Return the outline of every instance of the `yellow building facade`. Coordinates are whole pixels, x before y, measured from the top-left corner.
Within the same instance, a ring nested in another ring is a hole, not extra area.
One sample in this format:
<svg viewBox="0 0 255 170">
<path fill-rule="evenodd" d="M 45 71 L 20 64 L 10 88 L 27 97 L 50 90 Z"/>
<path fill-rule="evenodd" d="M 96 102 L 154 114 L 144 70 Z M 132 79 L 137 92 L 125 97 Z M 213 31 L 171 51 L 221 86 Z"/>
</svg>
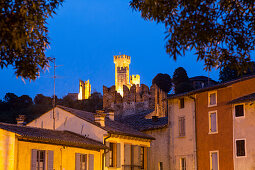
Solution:
<svg viewBox="0 0 255 170">
<path fill-rule="evenodd" d="M 102 163 L 103 159 L 102 158 L 104 151 L 107 147 L 100 143 L 77 135 L 71 132 L 65 132 L 49 130 L 38 128 L 34 128 L 0 123 L 0 152 L 1 156 L 0 163 L 0 170 L 38 170 L 36 169 L 44 170 L 84 170 L 82 169 L 91 170 L 101 170 L 103 165 Z M 69 140 L 73 138 L 73 141 Z"/>
</svg>

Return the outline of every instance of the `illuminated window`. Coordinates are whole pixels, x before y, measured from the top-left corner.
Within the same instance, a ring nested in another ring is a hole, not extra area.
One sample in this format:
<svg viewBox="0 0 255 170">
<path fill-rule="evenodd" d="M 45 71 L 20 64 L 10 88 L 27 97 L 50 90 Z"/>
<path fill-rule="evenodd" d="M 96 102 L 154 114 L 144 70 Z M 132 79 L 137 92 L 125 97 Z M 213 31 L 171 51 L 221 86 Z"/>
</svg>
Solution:
<svg viewBox="0 0 255 170">
<path fill-rule="evenodd" d="M 186 158 L 181 158 L 180 161 L 180 170 L 186 170 Z"/>
<path fill-rule="evenodd" d="M 217 104 L 217 93 L 215 92 L 210 92 L 212 93 L 208 93 L 208 104 L 209 102 L 208 106 L 216 106 Z"/>
<path fill-rule="evenodd" d="M 159 170 L 163 170 L 163 162 L 159 162 Z"/>
<path fill-rule="evenodd" d="M 209 133 L 217 133 L 218 130 L 217 125 L 217 112 L 215 111 L 211 111 L 213 112 L 209 112 Z"/>
<path fill-rule="evenodd" d="M 236 156 L 239 157 L 246 156 L 245 147 L 245 140 L 243 139 L 241 140 L 236 140 Z"/>
<path fill-rule="evenodd" d="M 238 104 L 240 105 L 235 105 L 235 117 L 243 117 L 244 115 L 244 104 Z"/>
<path fill-rule="evenodd" d="M 184 137 L 185 135 L 185 117 L 179 117 L 179 135 L 180 137 Z"/>
</svg>

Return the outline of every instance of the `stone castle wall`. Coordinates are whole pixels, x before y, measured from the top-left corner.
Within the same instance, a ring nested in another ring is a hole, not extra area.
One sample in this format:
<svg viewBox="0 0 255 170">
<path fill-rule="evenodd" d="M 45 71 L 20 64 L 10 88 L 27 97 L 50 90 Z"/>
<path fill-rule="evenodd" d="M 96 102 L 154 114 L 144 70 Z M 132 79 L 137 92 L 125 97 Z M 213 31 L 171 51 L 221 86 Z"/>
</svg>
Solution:
<svg viewBox="0 0 255 170">
<path fill-rule="evenodd" d="M 167 95 L 164 91 L 161 90 L 158 86 L 154 84 L 150 88 L 147 86 L 143 84 L 139 85 L 134 85 L 129 89 L 127 86 L 123 85 L 123 97 L 115 90 L 115 86 L 111 86 L 110 89 L 103 85 L 103 105 L 104 109 L 113 109 L 115 112 L 115 116 L 117 117 L 124 116 L 141 112 L 147 110 L 154 110 L 155 113 L 152 115 L 158 115 L 156 116 L 162 117 L 166 116 L 167 112 L 166 108 L 167 108 L 166 104 L 167 102 L 163 99 L 166 99 Z"/>
</svg>

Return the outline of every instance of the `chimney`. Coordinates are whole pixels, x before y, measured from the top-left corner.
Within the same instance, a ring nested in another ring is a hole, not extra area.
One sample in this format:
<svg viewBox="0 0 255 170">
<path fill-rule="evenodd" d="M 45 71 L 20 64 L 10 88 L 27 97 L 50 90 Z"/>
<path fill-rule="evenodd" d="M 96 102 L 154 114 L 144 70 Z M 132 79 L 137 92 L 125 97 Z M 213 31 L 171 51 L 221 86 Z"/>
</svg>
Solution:
<svg viewBox="0 0 255 170">
<path fill-rule="evenodd" d="M 95 122 L 100 124 L 100 126 L 105 127 L 105 117 L 106 115 L 103 110 L 97 110 L 95 116 L 94 114 L 95 118 Z"/>
<path fill-rule="evenodd" d="M 153 122 L 157 122 L 158 120 L 158 116 L 152 116 L 152 120 Z"/>
<path fill-rule="evenodd" d="M 17 125 L 22 126 L 25 124 L 25 115 L 18 115 L 17 119 L 16 117 Z"/>
<path fill-rule="evenodd" d="M 109 119 L 114 121 L 115 119 L 114 115 L 115 116 L 114 110 L 112 109 L 108 109 L 104 112 L 107 112 L 107 116 Z"/>
</svg>

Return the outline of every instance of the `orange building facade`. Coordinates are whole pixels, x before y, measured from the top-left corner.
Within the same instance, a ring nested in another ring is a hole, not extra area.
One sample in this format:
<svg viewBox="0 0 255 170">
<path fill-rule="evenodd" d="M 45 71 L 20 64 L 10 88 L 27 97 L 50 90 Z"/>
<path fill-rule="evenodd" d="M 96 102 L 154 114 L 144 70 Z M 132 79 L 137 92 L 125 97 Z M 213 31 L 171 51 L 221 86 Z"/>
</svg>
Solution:
<svg viewBox="0 0 255 170">
<path fill-rule="evenodd" d="M 235 99 L 255 92 L 255 76 L 251 76 L 249 77 L 237 80 L 209 88 L 197 91 L 195 94 L 196 102 L 196 122 L 197 156 L 197 166 L 198 170 L 203 170 L 207 169 L 214 170 L 234 170 L 234 160 L 235 156 L 234 149 L 235 145 L 233 134 L 233 123 L 234 117 L 232 107 L 229 103 L 230 101 Z"/>
</svg>

